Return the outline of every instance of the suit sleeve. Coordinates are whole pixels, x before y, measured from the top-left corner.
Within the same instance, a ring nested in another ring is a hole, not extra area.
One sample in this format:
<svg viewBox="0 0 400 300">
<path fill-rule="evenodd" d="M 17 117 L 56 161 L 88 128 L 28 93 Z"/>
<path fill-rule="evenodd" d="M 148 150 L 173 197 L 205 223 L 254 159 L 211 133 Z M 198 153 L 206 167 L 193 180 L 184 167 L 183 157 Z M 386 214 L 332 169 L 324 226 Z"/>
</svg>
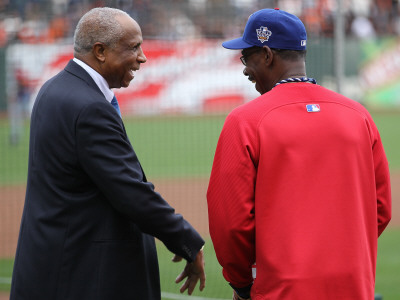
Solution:
<svg viewBox="0 0 400 300">
<path fill-rule="evenodd" d="M 112 111 L 106 102 L 89 105 L 82 110 L 76 122 L 76 135 L 78 158 L 83 168 L 114 208 L 135 223 L 143 232 L 156 237 L 162 241 L 170 251 L 184 258 L 190 262 L 194 260 L 204 241 L 193 227 L 180 215 L 175 213 L 174 209 L 154 190 L 154 186 L 145 180 L 139 161 L 125 133 L 122 121 L 116 112 Z"/>
<path fill-rule="evenodd" d="M 253 132 L 235 116 L 229 115 L 220 135 L 216 150 L 207 193 L 210 233 L 219 263 L 223 268 L 223 274 L 225 278 L 233 287 L 240 288 L 248 287 L 253 281 L 251 268 L 255 260 L 255 230 L 254 207 L 254 196 L 256 172 L 256 161 L 255 157 L 256 147 L 252 144 L 256 139 L 251 136 Z"/>
</svg>

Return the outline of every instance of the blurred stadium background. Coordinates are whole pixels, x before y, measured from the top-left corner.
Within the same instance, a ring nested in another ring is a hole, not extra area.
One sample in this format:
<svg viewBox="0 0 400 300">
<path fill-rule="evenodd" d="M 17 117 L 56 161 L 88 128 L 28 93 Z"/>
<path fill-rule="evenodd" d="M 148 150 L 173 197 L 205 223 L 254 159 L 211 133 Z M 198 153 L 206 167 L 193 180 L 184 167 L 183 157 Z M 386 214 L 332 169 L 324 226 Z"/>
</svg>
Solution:
<svg viewBox="0 0 400 300">
<path fill-rule="evenodd" d="M 317 83 L 342 93 L 365 105 L 372 113 L 380 130 L 390 163 L 393 191 L 393 221 L 380 239 L 378 259 L 376 292 L 386 300 L 400 299 L 400 213 L 400 113 L 400 7 L 397 0 L 264 0 L 109 0 L 0 0 L 0 299 L 8 299 L 13 261 L 24 199 L 27 164 L 30 110 L 38 89 L 42 83 L 63 68 L 72 56 L 72 38 L 74 29 L 80 17 L 92 7 L 107 6 L 126 10 L 141 26 L 144 39 L 143 49 L 149 61 L 138 72 L 129 88 L 115 91 L 119 100 L 127 131 L 150 181 L 154 182 L 157 190 L 207 238 L 206 252 L 208 281 L 206 290 L 202 293 L 196 292 L 192 299 L 230 299 L 231 290 L 223 279 L 209 238 L 205 195 L 215 147 L 225 117 L 232 108 L 258 96 L 253 85 L 243 75 L 238 51 L 228 51 L 221 47 L 222 40 L 240 36 L 249 15 L 258 9 L 278 7 L 300 16 L 308 29 L 307 75 L 317 79 Z M 173 282 L 183 266 L 174 266 L 170 261 L 172 255 L 159 243 L 159 250 L 163 299 L 184 299 Z"/>
</svg>

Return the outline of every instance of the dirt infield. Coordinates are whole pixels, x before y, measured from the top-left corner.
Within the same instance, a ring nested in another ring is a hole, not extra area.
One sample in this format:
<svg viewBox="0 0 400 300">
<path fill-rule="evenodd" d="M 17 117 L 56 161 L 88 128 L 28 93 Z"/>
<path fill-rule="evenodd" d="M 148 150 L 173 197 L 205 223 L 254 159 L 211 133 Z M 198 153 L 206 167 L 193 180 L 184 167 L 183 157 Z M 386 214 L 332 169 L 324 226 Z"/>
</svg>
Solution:
<svg viewBox="0 0 400 300">
<path fill-rule="evenodd" d="M 208 179 L 202 178 L 197 179 L 165 179 L 153 181 L 157 191 L 175 208 L 177 213 L 181 213 L 202 235 L 207 236 L 208 232 L 206 193 Z M 25 195 L 25 186 L 10 186 L 8 187 L 0 187 L 0 257 L 13 257 L 16 248 Z"/>
<path fill-rule="evenodd" d="M 209 236 L 206 198 L 206 192 L 208 181 L 205 177 L 197 179 L 170 179 L 154 180 L 156 190 L 163 195 L 165 199 L 195 227 L 202 235 Z M 25 186 L 15 186 L 13 187 L 0 187 L 0 257 L 12 257 L 15 253 L 15 251 L 22 212 L 25 193 Z M 393 213 L 392 220 L 389 226 L 394 227 L 400 226 L 400 172 L 392 174 L 392 181 Z"/>
</svg>

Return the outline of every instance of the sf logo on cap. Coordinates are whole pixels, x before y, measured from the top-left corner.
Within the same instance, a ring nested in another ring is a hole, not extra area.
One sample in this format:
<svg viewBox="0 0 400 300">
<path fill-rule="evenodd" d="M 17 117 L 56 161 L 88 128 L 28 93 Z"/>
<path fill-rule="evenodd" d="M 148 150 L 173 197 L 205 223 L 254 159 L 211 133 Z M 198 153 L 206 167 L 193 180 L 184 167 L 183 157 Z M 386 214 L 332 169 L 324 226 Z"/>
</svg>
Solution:
<svg viewBox="0 0 400 300">
<path fill-rule="evenodd" d="M 256 29 L 257 35 L 258 40 L 262 43 L 265 43 L 263 42 L 268 41 L 269 38 L 272 34 L 272 32 L 266 27 L 262 26 L 258 29 Z"/>
</svg>

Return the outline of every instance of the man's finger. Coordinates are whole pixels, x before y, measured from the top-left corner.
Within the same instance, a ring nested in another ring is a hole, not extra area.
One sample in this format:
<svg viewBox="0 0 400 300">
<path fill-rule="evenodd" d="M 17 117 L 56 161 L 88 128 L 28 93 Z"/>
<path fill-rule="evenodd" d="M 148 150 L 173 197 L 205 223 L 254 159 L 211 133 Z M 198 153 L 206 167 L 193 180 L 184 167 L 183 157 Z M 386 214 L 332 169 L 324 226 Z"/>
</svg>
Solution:
<svg viewBox="0 0 400 300">
<path fill-rule="evenodd" d="M 187 275 L 185 270 L 183 270 L 178 276 L 175 280 L 175 283 L 178 283 L 182 281 Z"/>
<path fill-rule="evenodd" d="M 194 290 L 195 287 L 197 283 L 197 280 L 192 280 L 189 282 L 188 293 L 190 296 Z"/>
<path fill-rule="evenodd" d="M 200 284 L 199 288 L 201 292 L 205 287 L 206 278 L 204 274 L 201 274 L 200 279 Z"/>
<path fill-rule="evenodd" d="M 180 291 L 182 293 L 184 293 L 187 288 L 188 288 L 189 284 L 189 280 L 187 279 L 183 285 L 181 286 Z M 188 292 L 189 295 L 192 294 Z"/>
<path fill-rule="evenodd" d="M 174 255 L 172 259 L 173 262 L 178 262 L 182 261 L 183 258 L 177 255 Z"/>
</svg>

